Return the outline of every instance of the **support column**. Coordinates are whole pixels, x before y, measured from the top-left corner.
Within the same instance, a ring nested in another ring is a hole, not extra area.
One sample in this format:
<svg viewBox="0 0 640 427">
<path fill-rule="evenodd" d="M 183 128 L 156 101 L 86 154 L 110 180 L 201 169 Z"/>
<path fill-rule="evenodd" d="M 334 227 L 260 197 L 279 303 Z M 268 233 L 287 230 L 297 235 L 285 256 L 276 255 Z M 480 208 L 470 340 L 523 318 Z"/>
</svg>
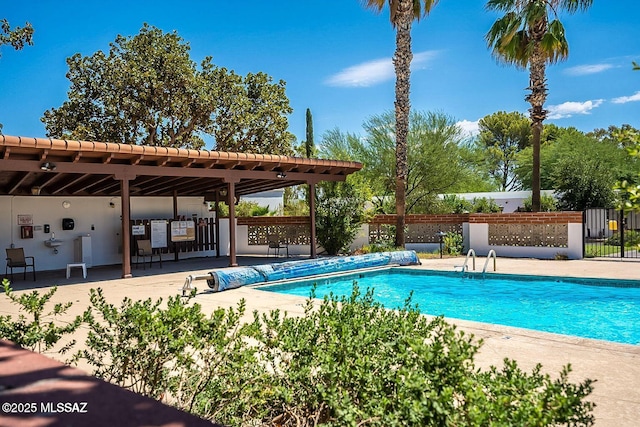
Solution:
<svg viewBox="0 0 640 427">
<path fill-rule="evenodd" d="M 228 182 L 228 189 L 229 219 L 229 240 L 230 244 L 229 261 L 229 266 L 233 267 L 237 266 L 236 251 L 236 235 L 235 212 L 235 182 Z"/>
<path fill-rule="evenodd" d="M 309 196 L 310 226 L 310 257 L 314 259 L 317 258 L 316 237 L 316 222 L 315 213 L 316 209 L 315 202 L 316 193 L 315 188 L 315 182 L 309 182 Z"/>
<path fill-rule="evenodd" d="M 174 220 L 178 220 L 178 202 L 177 197 L 178 193 L 174 189 L 172 198 L 173 202 L 173 218 Z M 174 261 L 179 261 L 178 247 L 177 243 L 173 242 Z"/>
<path fill-rule="evenodd" d="M 128 278 L 132 277 L 131 268 L 131 240 L 130 209 L 130 190 L 129 181 L 136 177 L 120 176 L 114 177 L 122 182 L 120 183 L 121 191 L 121 207 L 122 229 L 122 278 Z"/>
<path fill-rule="evenodd" d="M 216 258 L 220 258 L 220 226 L 219 215 L 220 211 L 219 208 L 220 198 L 219 189 L 215 193 L 215 219 L 214 226 L 215 238 Z"/>
</svg>

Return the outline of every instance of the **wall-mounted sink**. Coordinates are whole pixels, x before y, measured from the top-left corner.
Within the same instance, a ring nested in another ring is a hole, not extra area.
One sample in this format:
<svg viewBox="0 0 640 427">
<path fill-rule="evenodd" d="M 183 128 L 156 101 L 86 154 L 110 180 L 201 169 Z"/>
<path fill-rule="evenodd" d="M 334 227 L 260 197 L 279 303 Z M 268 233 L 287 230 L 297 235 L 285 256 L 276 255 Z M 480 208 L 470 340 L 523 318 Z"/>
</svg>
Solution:
<svg viewBox="0 0 640 427">
<path fill-rule="evenodd" d="M 55 240 L 45 240 L 44 242 L 45 246 L 53 248 L 56 247 L 60 246 L 63 242 L 62 240 L 58 240 L 54 239 Z"/>
</svg>

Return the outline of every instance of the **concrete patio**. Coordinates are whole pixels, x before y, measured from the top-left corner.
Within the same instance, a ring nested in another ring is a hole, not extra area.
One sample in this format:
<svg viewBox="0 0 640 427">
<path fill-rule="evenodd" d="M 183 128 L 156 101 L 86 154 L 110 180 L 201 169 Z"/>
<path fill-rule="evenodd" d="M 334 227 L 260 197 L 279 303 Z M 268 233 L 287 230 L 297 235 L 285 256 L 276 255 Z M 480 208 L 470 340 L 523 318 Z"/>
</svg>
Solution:
<svg viewBox="0 0 640 427">
<path fill-rule="evenodd" d="M 517 360 L 523 369 L 530 370 L 538 362 L 544 365 L 543 371 L 553 374 L 559 372 L 562 366 L 570 363 L 573 369 L 570 379 L 575 382 L 585 378 L 597 379 L 591 399 L 595 404 L 596 427 L 636 426 L 640 417 L 640 346 L 621 344 L 545 333 L 503 326 L 449 319 L 463 330 L 483 339 L 484 343 L 476 359 L 477 367 L 500 366 L 505 357 Z M 212 269 L 229 265 L 226 258 L 201 258 L 174 262 L 163 262 L 162 270 L 157 266 L 133 269 L 134 278 L 121 279 L 119 266 L 92 268 L 85 280 L 79 270 L 73 271 L 70 279 L 65 279 L 65 271 L 39 272 L 37 281 L 23 280 L 20 274 L 12 286 L 19 291 L 58 285 L 55 302 L 74 302 L 70 315 L 78 314 L 88 306 L 90 288 L 102 287 L 108 300 L 118 303 L 126 296 L 136 299 L 157 298 L 179 294 L 188 274 L 205 274 Z M 549 261 L 497 258 L 497 273 L 527 274 L 561 276 L 640 279 L 640 263 L 635 262 L 603 260 Z M 302 313 L 304 298 L 267 292 L 252 288 L 244 288 L 218 293 L 210 293 L 204 281 L 194 283 L 199 289 L 195 299 L 208 313 L 219 307 L 235 306 L 242 297 L 246 300 L 248 316 L 255 310 L 262 312 L 277 308 L 293 315 Z M 462 258 L 423 259 L 423 265 L 416 268 L 453 271 L 453 266 L 461 264 Z M 272 262 L 277 259 L 261 256 L 237 258 L 240 265 Z M 16 306 L 3 302 L 0 306 L 0 314 L 17 314 Z M 477 269 L 481 270 L 484 259 L 479 259 Z M 48 354 L 52 358 L 62 359 L 58 354 Z"/>
</svg>

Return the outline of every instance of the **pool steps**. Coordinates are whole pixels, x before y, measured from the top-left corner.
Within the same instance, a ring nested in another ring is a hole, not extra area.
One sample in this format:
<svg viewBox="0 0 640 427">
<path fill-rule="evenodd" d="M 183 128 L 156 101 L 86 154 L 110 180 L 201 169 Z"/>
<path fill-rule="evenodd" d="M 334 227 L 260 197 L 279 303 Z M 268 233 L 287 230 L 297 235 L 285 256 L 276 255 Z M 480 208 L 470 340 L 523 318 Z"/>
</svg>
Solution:
<svg viewBox="0 0 640 427">
<path fill-rule="evenodd" d="M 339 257 L 331 257 L 275 263 L 242 267 L 233 267 L 214 270 L 204 275 L 189 275 L 186 279 L 182 289 L 183 297 L 190 290 L 192 282 L 196 280 L 206 280 L 209 287 L 215 292 L 227 290 L 249 285 L 263 284 L 269 282 L 323 275 L 339 272 L 360 270 L 374 267 L 396 265 L 404 266 L 421 264 L 415 251 L 396 251 Z"/>
<path fill-rule="evenodd" d="M 493 257 L 493 271 L 496 271 L 496 254 L 495 250 L 491 249 L 488 254 L 484 265 L 482 273 L 486 273 L 487 267 L 490 259 Z"/>
<path fill-rule="evenodd" d="M 469 270 L 468 262 L 470 257 L 472 257 L 472 263 L 473 269 L 475 272 L 476 264 L 476 255 L 475 250 L 471 248 L 467 253 L 464 263 L 462 265 L 454 266 L 454 270 L 457 271 L 460 269 L 459 271 L 463 273 Z M 496 254 L 495 250 L 491 249 L 488 254 L 482 271 L 483 274 L 486 273 L 487 267 L 490 259 L 493 257 L 493 271 L 496 271 Z"/>
<path fill-rule="evenodd" d="M 471 248 L 467 253 L 463 265 L 455 266 L 454 265 L 454 270 L 460 268 L 461 270 L 459 271 L 464 272 L 468 271 L 468 261 L 470 256 L 472 256 L 473 265 L 473 269 L 475 272 L 476 259 L 476 255 L 474 249 Z"/>
</svg>

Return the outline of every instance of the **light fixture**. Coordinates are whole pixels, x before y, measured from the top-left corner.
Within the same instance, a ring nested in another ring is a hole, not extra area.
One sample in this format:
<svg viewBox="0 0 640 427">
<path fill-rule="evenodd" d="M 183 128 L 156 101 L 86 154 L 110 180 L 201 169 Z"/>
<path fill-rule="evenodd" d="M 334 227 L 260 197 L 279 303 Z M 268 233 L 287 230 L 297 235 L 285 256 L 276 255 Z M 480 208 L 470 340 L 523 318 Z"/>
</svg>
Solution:
<svg viewBox="0 0 640 427">
<path fill-rule="evenodd" d="M 62 202 L 62 204 L 63 208 L 68 209 L 71 205 L 72 204 L 68 201 L 66 200 Z"/>
<path fill-rule="evenodd" d="M 37 196 L 40 195 L 41 189 L 42 188 L 38 186 L 34 186 L 32 187 L 31 188 L 31 193 L 33 196 Z"/>
<path fill-rule="evenodd" d="M 278 172 L 276 176 L 278 177 L 276 178 L 282 179 L 286 178 L 286 174 L 283 172 Z"/>
<path fill-rule="evenodd" d="M 226 197 L 227 195 L 227 189 L 225 188 L 221 188 L 219 191 L 220 196 L 222 197 Z"/>
<path fill-rule="evenodd" d="M 56 165 L 53 163 L 49 162 L 45 162 L 41 164 L 40 168 L 41 170 L 49 172 L 49 171 L 53 171 L 56 169 Z"/>
</svg>

